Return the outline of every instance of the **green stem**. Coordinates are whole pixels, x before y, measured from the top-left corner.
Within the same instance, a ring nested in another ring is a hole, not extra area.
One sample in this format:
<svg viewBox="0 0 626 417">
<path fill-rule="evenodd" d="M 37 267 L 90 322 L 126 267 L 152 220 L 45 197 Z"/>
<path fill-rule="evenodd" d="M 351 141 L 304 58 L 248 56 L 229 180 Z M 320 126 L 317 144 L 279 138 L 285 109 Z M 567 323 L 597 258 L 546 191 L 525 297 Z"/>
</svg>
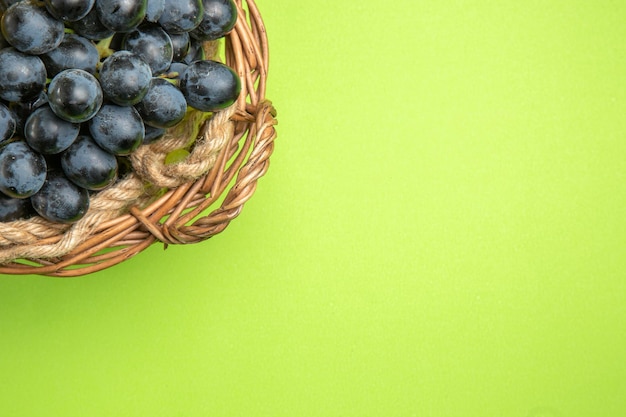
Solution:
<svg viewBox="0 0 626 417">
<path fill-rule="evenodd" d="M 99 56 L 101 60 L 106 58 L 116 52 L 112 49 L 110 47 L 113 37 L 113 36 L 110 37 L 102 40 L 97 43 L 96 46 Z"/>
</svg>

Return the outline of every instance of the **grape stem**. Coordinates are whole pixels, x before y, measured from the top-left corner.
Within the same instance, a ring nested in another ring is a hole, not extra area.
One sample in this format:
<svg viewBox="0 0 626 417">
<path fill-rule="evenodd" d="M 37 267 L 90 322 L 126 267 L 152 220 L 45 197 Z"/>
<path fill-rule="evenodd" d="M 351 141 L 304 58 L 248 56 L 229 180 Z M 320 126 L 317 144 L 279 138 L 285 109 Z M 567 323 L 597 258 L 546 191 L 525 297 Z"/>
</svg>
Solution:
<svg viewBox="0 0 626 417">
<path fill-rule="evenodd" d="M 178 87 L 179 83 L 177 77 L 179 77 L 179 72 L 173 71 L 175 72 L 171 72 L 159 75 L 158 77 L 164 79 L 174 85 Z"/>
<path fill-rule="evenodd" d="M 113 37 L 112 35 L 111 37 L 101 40 L 96 44 L 96 46 L 100 59 L 101 60 L 102 60 L 113 54 L 115 51 L 112 49 L 110 47 Z"/>
</svg>

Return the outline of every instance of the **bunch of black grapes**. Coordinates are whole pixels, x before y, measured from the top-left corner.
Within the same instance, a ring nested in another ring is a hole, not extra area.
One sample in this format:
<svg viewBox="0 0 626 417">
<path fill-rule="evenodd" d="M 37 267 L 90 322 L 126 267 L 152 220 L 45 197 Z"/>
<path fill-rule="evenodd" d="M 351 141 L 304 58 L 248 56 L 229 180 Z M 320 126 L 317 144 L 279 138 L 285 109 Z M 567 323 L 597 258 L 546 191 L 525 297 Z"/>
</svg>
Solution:
<svg viewBox="0 0 626 417">
<path fill-rule="evenodd" d="M 221 38 L 234 28 L 238 10 L 231 0 L 0 0 L 1 25 L 0 50 L 0 222 L 23 219 L 37 214 L 53 222 L 72 223 L 83 217 L 89 208 L 89 196 L 114 184 L 123 171 L 124 159 L 142 144 L 157 140 L 169 129 L 182 121 L 189 107 L 206 112 L 222 109 L 234 103 L 241 90 L 241 81 L 232 69 L 221 63 L 206 59 L 202 46 L 204 42 Z"/>
</svg>

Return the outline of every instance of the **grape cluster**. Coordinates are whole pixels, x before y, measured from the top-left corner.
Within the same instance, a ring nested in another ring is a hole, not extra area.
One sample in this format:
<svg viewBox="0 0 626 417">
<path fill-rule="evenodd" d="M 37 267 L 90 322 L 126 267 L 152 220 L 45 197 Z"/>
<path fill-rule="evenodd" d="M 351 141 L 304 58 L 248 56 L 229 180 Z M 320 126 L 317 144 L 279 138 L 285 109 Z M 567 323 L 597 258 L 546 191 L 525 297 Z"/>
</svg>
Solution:
<svg viewBox="0 0 626 417">
<path fill-rule="evenodd" d="M 220 39 L 234 28 L 238 11 L 232 0 L 0 0 L 0 221 L 11 221 L 37 215 L 54 222 L 72 223 L 83 217 L 88 209 L 91 195 L 114 184 L 127 164 L 126 158 L 141 145 L 157 140 L 170 128 L 180 123 L 190 108 L 206 112 L 222 109 L 234 103 L 241 90 L 241 82 L 234 70 L 219 62 L 205 58 L 203 42 Z"/>
</svg>

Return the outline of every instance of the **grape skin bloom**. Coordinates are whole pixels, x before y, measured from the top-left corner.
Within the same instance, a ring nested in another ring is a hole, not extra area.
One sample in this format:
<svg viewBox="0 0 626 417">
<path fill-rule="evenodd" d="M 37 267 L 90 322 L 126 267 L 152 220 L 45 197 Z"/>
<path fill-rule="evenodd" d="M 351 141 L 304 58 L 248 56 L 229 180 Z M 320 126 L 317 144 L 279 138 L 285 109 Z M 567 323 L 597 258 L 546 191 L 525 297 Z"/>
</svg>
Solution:
<svg viewBox="0 0 626 417">
<path fill-rule="evenodd" d="M 153 23 L 156 23 L 165 10 L 165 0 L 147 0 L 146 20 Z"/>
<path fill-rule="evenodd" d="M 102 24 L 109 29 L 115 32 L 128 32 L 136 28 L 143 20 L 146 14 L 146 8 L 147 4 L 146 0 L 96 0 L 95 8 L 99 19 Z"/>
<path fill-rule="evenodd" d="M 105 97 L 119 105 L 133 105 L 141 101 L 147 92 L 152 78 L 152 72 L 149 65 L 138 56 L 128 51 L 119 51 L 114 53 L 104 61 L 100 70 L 100 83 Z"/>
<path fill-rule="evenodd" d="M 70 122 L 77 123 L 85 122 L 93 117 L 100 108 L 103 102 L 103 94 L 100 85 L 94 76 L 84 70 L 76 69 L 69 69 L 63 71 L 55 76 L 51 81 L 48 91 L 48 97 L 50 106 L 57 116 Z"/>
<path fill-rule="evenodd" d="M 159 24 L 169 33 L 177 34 L 184 32 L 188 32 L 196 28 L 202 22 L 204 8 L 201 0 L 165 0 L 165 8 L 158 21 Z"/>
<path fill-rule="evenodd" d="M 80 187 L 86 189 L 95 191 L 104 189 L 113 183 L 117 178 L 118 165 L 115 156 L 99 147 L 95 141 L 89 135 L 79 135 L 75 142 L 64 152 L 61 155 L 61 167 L 67 178 Z"/>
<path fill-rule="evenodd" d="M 0 103 L 0 145 L 6 141 L 12 138 L 15 133 L 17 126 L 17 122 L 15 114 L 4 104 Z"/>
<path fill-rule="evenodd" d="M 29 218 L 32 214 L 33 210 L 29 199 L 18 199 L 6 196 L 0 192 L 0 222 L 6 222 Z"/>
<path fill-rule="evenodd" d="M 135 30 L 127 34 L 122 43 L 123 48 L 137 55 L 147 63 L 150 67 L 153 75 L 158 75 L 166 71 L 172 63 L 173 57 L 173 45 L 170 36 L 161 28 L 157 26 L 147 26 Z"/>
<path fill-rule="evenodd" d="M 28 101 L 35 98 L 44 90 L 46 83 L 46 72 L 45 65 L 39 57 L 25 54 L 11 47 L 0 50 L 0 98 L 9 102 L 19 102 Z"/>
<path fill-rule="evenodd" d="M 97 48 L 93 42 L 79 35 L 69 33 L 65 35 L 63 40 L 57 48 L 40 56 L 46 67 L 48 77 L 52 78 L 62 71 L 68 69 L 81 69 L 92 74 L 96 74 L 97 65 L 100 59 Z"/>
<path fill-rule="evenodd" d="M 49 106 L 42 106 L 34 111 L 27 119 L 24 128 L 24 134 L 27 144 L 36 151 L 46 155 L 50 155 L 57 154 L 67 149 L 75 140 L 78 136 L 80 129 L 80 125 L 63 120 L 56 115 Z"/>
<path fill-rule="evenodd" d="M 42 155 L 34 151 L 24 142 L 12 142 L 5 146 L 0 152 L 0 191 L 9 197 L 18 198 L 27 198 L 39 191 L 45 181 L 47 166 L 45 159 Z"/>
<path fill-rule="evenodd" d="M 231 0 L 203 0 L 204 12 L 202 21 L 197 28 L 190 32 L 191 37 L 205 41 L 210 40 L 215 40 L 224 36 L 233 29 L 237 20 L 237 9 L 235 3 Z"/>
<path fill-rule="evenodd" d="M 84 17 L 68 25 L 70 27 L 78 34 L 90 40 L 99 41 L 113 36 L 115 32 L 104 26 L 98 17 L 98 14 L 94 6 L 89 13 Z"/>
<path fill-rule="evenodd" d="M 6 40 L 19 51 L 30 54 L 37 55 L 50 51 L 57 47 L 63 39 L 64 31 L 64 25 L 62 21 L 56 19 L 47 12 L 45 8 L 38 7 L 30 2 L 24 1 L 13 5 L 6 11 L 2 17 L 1 24 L 2 33 Z"/>
<path fill-rule="evenodd" d="M 213 111 L 225 108 L 233 104 L 237 98 L 241 90 L 241 85 L 240 80 L 236 73 L 229 67 L 216 61 L 205 60 L 191 63 L 181 76 L 179 86 L 186 99 L 190 106 L 202 111 Z"/>
<path fill-rule="evenodd" d="M 60 173 L 54 172 L 50 172 L 42 188 L 34 195 L 30 199 L 32 206 L 40 216 L 52 222 L 65 223 L 73 223 L 81 219 L 87 213 L 89 206 L 89 195 L 87 190 L 77 186 Z"/>
<path fill-rule="evenodd" d="M 149 90 L 144 98 L 136 107 L 145 123 L 154 127 L 163 128 L 167 128 L 172 127 L 179 123 L 184 118 L 187 108 L 187 103 L 181 91 L 165 79 L 157 78 L 153 78 Z"/>
<path fill-rule="evenodd" d="M 95 4 L 95 0 L 45 0 L 45 6 L 49 13 L 56 18 L 61 20 L 64 22 L 71 22 L 79 20 L 85 17 L 91 10 Z"/>
<path fill-rule="evenodd" d="M 120 106 L 112 104 L 104 104 L 100 110 L 89 122 L 89 129 L 92 136 L 96 143 L 105 150 L 116 155 L 127 155 L 133 152 L 143 142 L 145 135 L 144 125 L 140 115 L 134 107 L 130 106 Z"/>
</svg>

